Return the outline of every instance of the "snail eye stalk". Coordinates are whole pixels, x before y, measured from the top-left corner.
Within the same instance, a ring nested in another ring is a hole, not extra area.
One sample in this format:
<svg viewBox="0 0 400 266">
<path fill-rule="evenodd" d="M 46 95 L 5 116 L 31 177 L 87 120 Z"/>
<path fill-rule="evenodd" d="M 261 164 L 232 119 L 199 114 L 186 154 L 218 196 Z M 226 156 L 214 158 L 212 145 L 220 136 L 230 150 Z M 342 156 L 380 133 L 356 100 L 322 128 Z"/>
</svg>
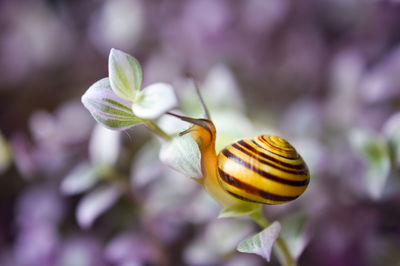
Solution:
<svg viewBox="0 0 400 266">
<path fill-rule="evenodd" d="M 210 114 L 208 109 L 201 94 L 199 87 L 192 74 L 191 73 L 187 73 L 187 75 L 192 81 L 194 85 L 195 91 L 202 109 L 204 118 L 202 119 L 197 119 L 179 115 L 170 112 L 166 112 L 166 114 L 176 117 L 182 120 L 199 126 L 211 132 L 211 128 L 215 128 L 214 127 L 212 123 Z M 181 136 L 190 132 L 192 130 L 190 129 L 184 131 L 179 134 Z"/>
<path fill-rule="evenodd" d="M 189 78 L 192 80 L 195 90 L 197 96 L 201 106 L 204 118 L 211 120 L 210 112 L 209 111 L 207 107 L 201 94 L 200 89 L 192 73 L 188 72 L 187 74 L 188 78 Z"/>
<path fill-rule="evenodd" d="M 174 113 L 168 112 L 166 114 L 176 117 L 184 121 L 191 123 L 195 125 L 197 125 L 207 130 L 210 130 L 210 125 L 211 121 L 206 119 L 199 119 L 183 116 Z M 188 133 L 187 131 L 186 133 Z"/>
</svg>

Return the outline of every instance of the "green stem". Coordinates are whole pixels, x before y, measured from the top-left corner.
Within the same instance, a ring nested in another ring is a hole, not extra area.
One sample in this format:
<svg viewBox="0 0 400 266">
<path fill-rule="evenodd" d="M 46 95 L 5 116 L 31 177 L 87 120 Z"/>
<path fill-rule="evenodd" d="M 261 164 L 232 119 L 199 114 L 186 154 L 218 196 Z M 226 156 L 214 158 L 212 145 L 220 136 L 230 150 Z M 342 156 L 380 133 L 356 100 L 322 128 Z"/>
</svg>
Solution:
<svg viewBox="0 0 400 266">
<path fill-rule="evenodd" d="M 154 122 L 150 120 L 148 120 L 144 122 L 145 127 L 147 128 L 157 135 L 163 139 L 167 141 L 170 141 L 172 138 L 160 128 Z"/>
<path fill-rule="evenodd" d="M 281 264 L 281 265 L 286 266 L 296 266 L 296 263 L 297 264 L 295 260 L 291 255 L 287 246 L 284 240 L 280 237 L 278 237 L 275 243 L 274 252 Z M 269 223 L 267 219 L 263 216 L 262 212 L 262 208 L 260 206 L 260 208 L 251 214 L 250 213 L 250 218 L 255 222 L 262 228 L 265 228 L 269 226 Z"/>
<path fill-rule="evenodd" d="M 262 212 L 262 208 L 260 205 L 260 207 L 255 210 L 255 211 L 250 214 L 250 216 L 254 222 L 256 222 L 261 228 L 265 228 L 269 226 L 269 223 L 267 219 L 263 216 Z"/>
</svg>

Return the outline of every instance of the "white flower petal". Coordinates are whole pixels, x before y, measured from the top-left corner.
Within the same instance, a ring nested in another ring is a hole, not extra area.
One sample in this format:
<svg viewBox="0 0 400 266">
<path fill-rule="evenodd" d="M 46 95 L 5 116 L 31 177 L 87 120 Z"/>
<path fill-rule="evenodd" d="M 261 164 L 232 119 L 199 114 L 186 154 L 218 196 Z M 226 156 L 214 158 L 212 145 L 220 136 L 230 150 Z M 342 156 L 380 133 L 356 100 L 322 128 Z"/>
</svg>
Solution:
<svg viewBox="0 0 400 266">
<path fill-rule="evenodd" d="M 97 121 L 107 127 L 107 128 L 121 130 L 126 129 L 142 122 L 143 121 L 134 115 L 129 107 L 130 103 L 127 101 L 117 96 L 112 90 L 108 78 L 104 78 L 93 84 L 85 93 L 82 97 L 81 100 L 83 104 Z"/>
<path fill-rule="evenodd" d="M 124 99 L 134 101 L 136 93 L 140 90 L 142 83 L 142 70 L 140 65 L 138 61 L 130 55 L 123 52 L 119 50 L 113 48 L 110 52 L 109 59 L 109 75 L 111 87 L 115 94 Z"/>
<path fill-rule="evenodd" d="M 171 109 L 177 105 L 177 99 L 174 92 L 173 88 L 169 85 L 164 83 L 157 83 L 147 87 L 142 91 L 140 96 L 138 100 L 132 104 L 132 109 L 135 115 L 141 118 L 146 119 L 154 119 L 158 117 L 167 111 Z"/>
</svg>

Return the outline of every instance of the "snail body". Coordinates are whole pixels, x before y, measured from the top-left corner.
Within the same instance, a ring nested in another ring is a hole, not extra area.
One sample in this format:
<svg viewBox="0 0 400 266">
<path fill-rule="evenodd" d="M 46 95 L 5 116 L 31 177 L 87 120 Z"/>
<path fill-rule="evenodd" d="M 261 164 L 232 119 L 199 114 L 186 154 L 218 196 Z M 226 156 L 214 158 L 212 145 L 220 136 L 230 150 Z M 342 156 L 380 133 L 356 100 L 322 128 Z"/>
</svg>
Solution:
<svg viewBox="0 0 400 266">
<path fill-rule="evenodd" d="M 217 155 L 215 151 L 215 142 L 216 130 L 211 120 L 205 119 L 196 119 L 174 115 L 194 125 L 180 134 L 190 133 L 198 145 L 201 155 L 201 165 L 203 177 L 199 181 L 209 193 L 224 207 L 240 204 L 279 204 L 291 201 L 300 196 L 307 188 L 310 178 L 309 171 L 304 161 L 292 146 L 285 139 L 275 136 L 264 135 L 249 139 L 242 139 L 227 146 Z"/>
</svg>

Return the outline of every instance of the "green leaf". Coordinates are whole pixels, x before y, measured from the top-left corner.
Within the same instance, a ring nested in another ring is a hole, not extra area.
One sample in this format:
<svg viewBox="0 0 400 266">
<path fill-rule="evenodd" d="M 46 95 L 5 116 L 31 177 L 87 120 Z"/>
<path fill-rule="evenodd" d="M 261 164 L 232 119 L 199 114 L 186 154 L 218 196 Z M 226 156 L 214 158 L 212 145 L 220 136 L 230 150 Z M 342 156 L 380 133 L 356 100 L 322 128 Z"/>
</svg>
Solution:
<svg viewBox="0 0 400 266">
<path fill-rule="evenodd" d="M 262 231 L 244 240 L 238 245 L 237 249 L 239 252 L 252 253 L 256 254 L 262 257 L 268 261 L 270 261 L 270 259 L 272 248 L 279 235 L 281 228 L 280 222 L 275 221 L 270 225 Z"/>
<path fill-rule="evenodd" d="M 304 230 L 308 220 L 308 215 L 303 212 L 298 212 L 287 217 L 281 221 L 282 227 L 280 234 L 281 237 L 285 242 L 289 251 L 293 258 L 297 259 L 301 254 L 308 243 L 309 239 L 308 235 L 306 234 Z"/>
<path fill-rule="evenodd" d="M 108 78 L 104 78 L 93 84 L 85 93 L 82 97 L 81 100 L 84 105 L 98 122 L 111 129 L 123 130 L 143 122 L 140 118 L 136 117 L 128 106 L 130 106 L 129 102 L 115 95 L 111 88 Z"/>
<path fill-rule="evenodd" d="M 360 157 L 363 161 L 366 167 L 365 180 L 366 186 L 372 197 L 376 199 L 380 197 L 383 191 L 387 179 L 390 172 L 391 163 L 390 162 L 390 154 L 388 145 L 385 139 L 381 136 L 368 130 L 362 129 L 352 130 L 350 137 L 350 141 L 354 150 Z"/>
<path fill-rule="evenodd" d="M 389 118 L 386 122 L 383 127 L 383 132 L 386 137 L 388 140 L 390 148 L 391 151 L 393 156 L 393 160 L 398 167 L 400 167 L 400 111 Z"/>
<path fill-rule="evenodd" d="M 173 88 L 169 85 L 164 83 L 157 83 L 144 88 L 138 95 L 137 99 L 132 105 L 132 109 L 135 115 L 144 119 L 154 119 L 160 116 L 177 105 L 177 99 L 174 92 Z"/>
<path fill-rule="evenodd" d="M 110 52 L 109 59 L 109 75 L 111 87 L 115 94 L 124 99 L 134 102 L 137 94 L 141 88 L 142 84 L 142 76 L 143 76 L 141 67 L 138 61 L 130 55 L 123 52 L 119 50 L 113 48 Z"/>
</svg>

